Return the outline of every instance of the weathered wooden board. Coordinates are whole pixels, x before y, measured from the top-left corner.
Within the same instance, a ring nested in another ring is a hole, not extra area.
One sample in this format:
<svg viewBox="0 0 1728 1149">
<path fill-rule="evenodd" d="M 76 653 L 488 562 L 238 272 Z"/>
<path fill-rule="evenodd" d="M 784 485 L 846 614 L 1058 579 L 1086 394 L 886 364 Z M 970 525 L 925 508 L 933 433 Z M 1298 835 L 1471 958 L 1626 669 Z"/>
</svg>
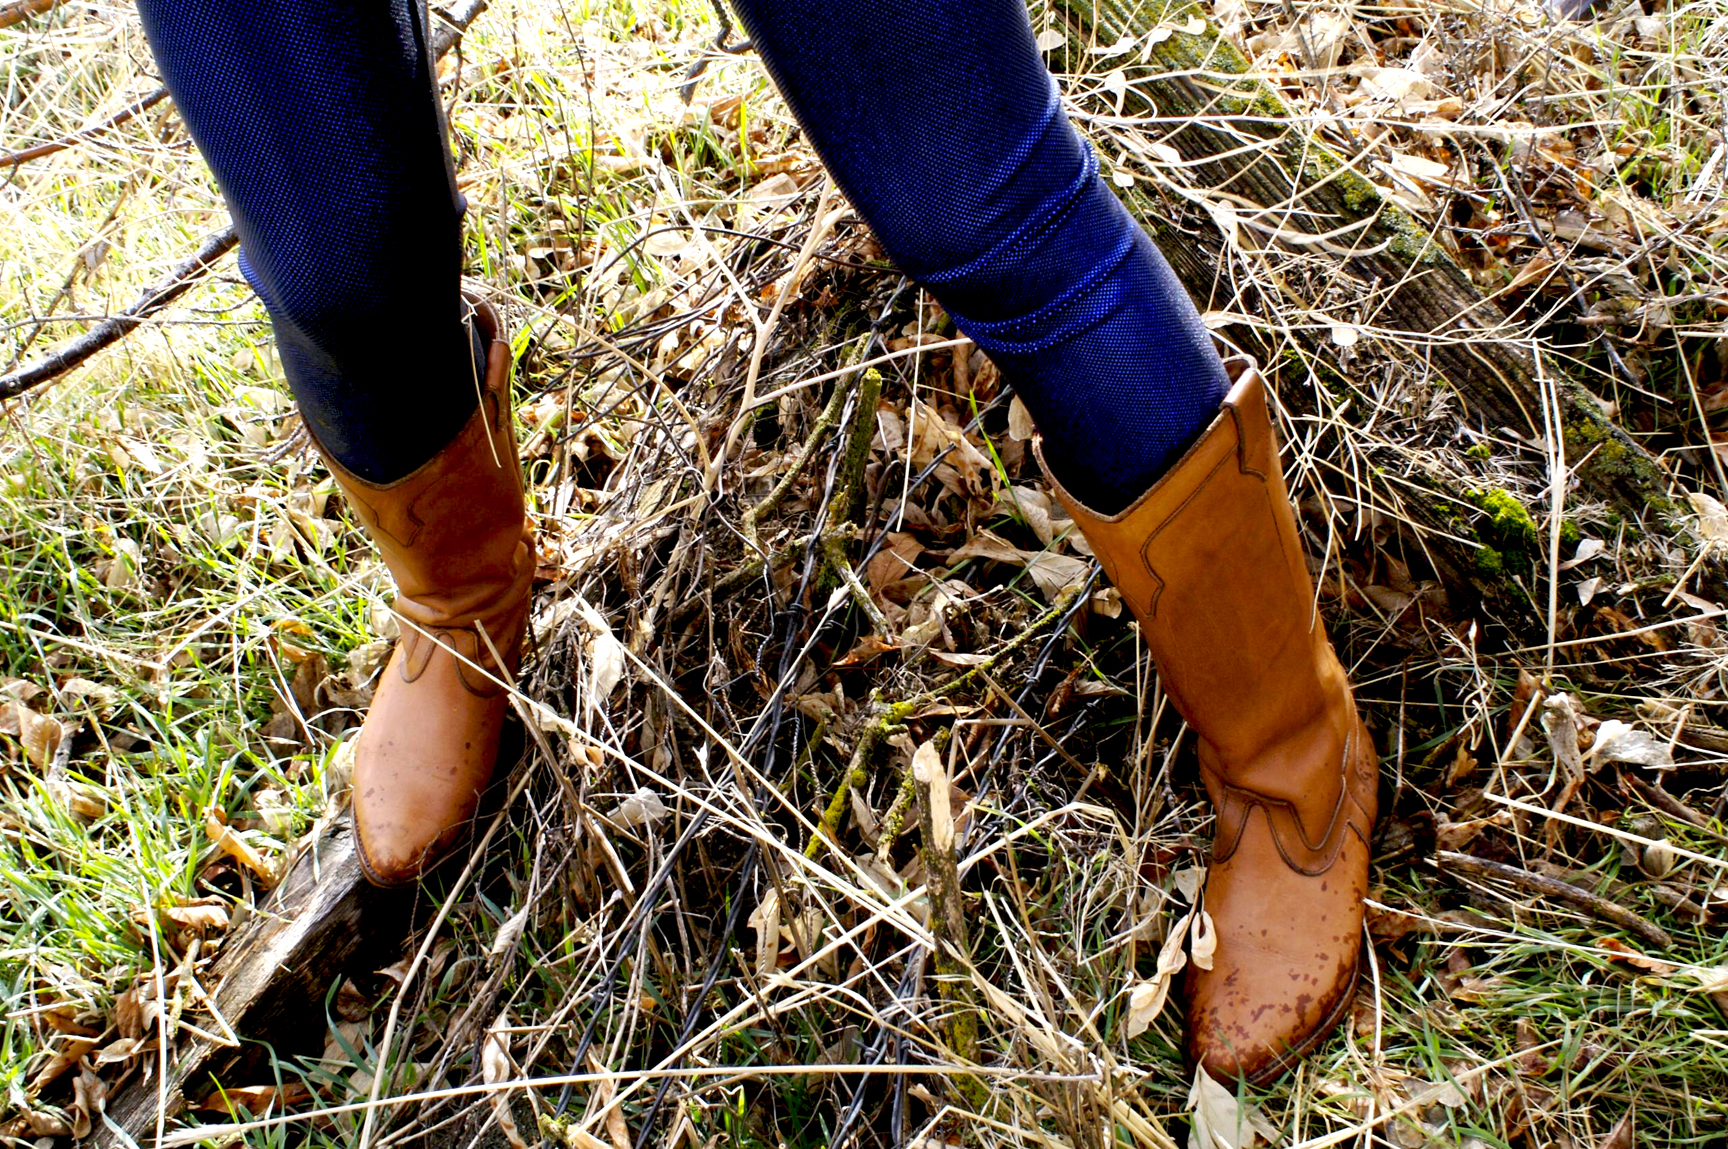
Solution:
<svg viewBox="0 0 1728 1149">
<path fill-rule="evenodd" d="M 374 950 L 381 934 L 394 934 L 399 949 L 409 899 L 396 892 L 375 889 L 363 878 L 348 818 L 335 819 L 304 848 L 281 885 L 226 944 L 212 971 L 212 994 L 222 1018 L 244 1041 L 238 1049 L 182 1035 L 175 1042 L 166 1092 L 170 1117 L 182 1107 L 182 1097 L 195 1103 L 216 1080 L 232 1086 L 264 1083 L 249 1074 L 265 1055 L 264 1040 L 286 1051 L 298 1042 L 320 1047 L 325 1026 L 323 1004 L 331 984 Z M 108 1102 L 108 1117 L 139 1147 L 153 1143 L 162 1093 L 155 1075 L 133 1081 Z M 131 1149 L 126 1140 L 104 1125 L 94 1132 L 89 1143 L 108 1149 Z M 189 1014 L 187 1019 L 207 1031 L 221 1032 L 210 1017 Z"/>
</svg>

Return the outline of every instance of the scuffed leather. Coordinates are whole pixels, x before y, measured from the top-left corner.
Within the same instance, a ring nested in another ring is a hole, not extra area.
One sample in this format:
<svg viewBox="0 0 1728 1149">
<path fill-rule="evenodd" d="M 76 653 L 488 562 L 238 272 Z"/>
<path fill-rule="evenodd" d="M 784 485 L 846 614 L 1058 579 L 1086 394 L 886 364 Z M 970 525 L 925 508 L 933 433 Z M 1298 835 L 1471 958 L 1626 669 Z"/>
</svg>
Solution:
<svg viewBox="0 0 1728 1149">
<path fill-rule="evenodd" d="M 1330 1031 L 1349 1006 L 1356 977 L 1377 785 L 1377 758 L 1314 606 L 1314 594 L 1279 464 L 1263 382 L 1250 363 L 1232 360 L 1233 386 L 1217 419 L 1153 488 L 1117 516 L 1099 516 L 1056 486 L 1059 495 L 1143 628 L 1167 694 L 1198 737 L 1202 779 L 1219 815 L 1204 899 L 1218 938 L 1211 971 L 1189 964 L 1186 985 L 1189 1056 L 1219 1080 L 1263 1083 L 1280 1075 Z"/>
<path fill-rule="evenodd" d="M 330 469 L 397 582 L 401 638 L 384 670 L 356 747 L 352 807 L 362 869 L 374 884 L 393 887 L 414 881 L 469 830 L 478 801 L 494 770 L 508 694 L 499 680 L 510 681 L 519 663 L 536 560 L 513 428 L 509 393 L 510 353 L 491 307 L 479 303 L 474 316 L 490 346 L 487 369 L 475 415 L 437 455 L 406 477 L 385 485 L 366 484 L 325 454 Z"/>
</svg>

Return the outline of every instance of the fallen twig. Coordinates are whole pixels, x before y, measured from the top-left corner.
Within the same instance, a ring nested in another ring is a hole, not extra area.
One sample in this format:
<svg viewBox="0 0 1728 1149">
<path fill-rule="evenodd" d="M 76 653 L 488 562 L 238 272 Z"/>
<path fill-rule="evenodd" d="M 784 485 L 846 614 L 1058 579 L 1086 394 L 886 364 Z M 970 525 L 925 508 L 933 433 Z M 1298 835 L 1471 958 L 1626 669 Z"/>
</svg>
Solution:
<svg viewBox="0 0 1728 1149">
<path fill-rule="evenodd" d="M 1659 811 L 1720 841 L 1728 841 L 1728 837 L 1719 834 L 1710 827 L 1708 818 L 1687 806 L 1674 796 L 1659 786 L 1650 783 L 1629 772 L 1622 771 L 1619 778 L 1627 787 Z"/>
<path fill-rule="evenodd" d="M 1478 876 L 1506 881 L 1534 893 L 1566 901 L 1620 927 L 1652 944 L 1665 949 L 1673 946 L 1672 935 L 1622 906 L 1563 880 L 1537 874 L 1513 865 L 1492 861 L 1461 852 L 1437 851 L 1436 857 L 1442 866 Z"/>
<path fill-rule="evenodd" d="M 64 136 L 57 140 L 49 141 L 0 156 L 0 164 L 15 169 L 23 164 L 69 149 L 81 142 L 128 121 L 166 98 L 168 94 L 166 87 L 159 87 L 114 114 L 101 123 Z"/>
<path fill-rule="evenodd" d="M 60 0 L 15 0 L 0 7 L 0 28 L 10 27 L 31 17 L 50 10 L 58 4 Z"/>
<path fill-rule="evenodd" d="M 233 227 L 206 238 L 194 255 L 172 269 L 166 277 L 146 290 L 130 308 L 103 321 L 84 333 L 67 341 L 36 360 L 0 378 L 0 400 L 10 399 L 62 375 L 120 339 L 186 291 L 204 271 L 237 245 L 238 237 Z"/>
<path fill-rule="evenodd" d="M 141 325 L 143 321 L 183 294 L 208 268 L 238 244 L 238 236 L 232 226 L 207 237 L 194 255 L 173 268 L 165 278 L 147 289 L 131 307 L 68 341 L 31 363 L 0 377 L 0 401 L 13 398 L 65 374 Z M 461 0 L 447 12 L 439 14 L 441 21 L 432 36 L 435 59 L 448 52 L 475 18 L 486 8 L 489 0 Z M 13 8 L 41 10 L 51 7 L 53 0 L 24 0 Z M 6 18 L 14 9 L 0 9 L 0 28 L 17 21 Z M 134 104 L 132 115 L 143 109 Z M 33 12 L 23 11 L 17 20 Z"/>
</svg>

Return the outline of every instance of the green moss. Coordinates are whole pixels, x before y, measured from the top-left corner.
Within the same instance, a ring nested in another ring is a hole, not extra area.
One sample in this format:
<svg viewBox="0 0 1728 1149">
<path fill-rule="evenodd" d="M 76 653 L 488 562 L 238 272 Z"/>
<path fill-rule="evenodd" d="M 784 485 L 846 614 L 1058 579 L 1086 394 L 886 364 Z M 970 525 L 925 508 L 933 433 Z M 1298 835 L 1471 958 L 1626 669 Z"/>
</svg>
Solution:
<svg viewBox="0 0 1728 1149">
<path fill-rule="evenodd" d="M 1477 566 L 1486 573 L 1498 574 L 1509 567 L 1516 571 L 1527 569 L 1539 552 L 1539 533 L 1535 522 L 1521 502 L 1508 491 L 1498 488 L 1475 488 L 1465 491 L 1465 498 L 1485 514 L 1487 518 L 1476 525 L 1476 533 L 1484 548 L 1477 553 Z"/>
<path fill-rule="evenodd" d="M 1468 489 L 1466 496 L 1472 503 L 1489 515 L 1492 532 L 1499 538 L 1527 550 L 1534 546 L 1537 538 L 1537 528 L 1534 520 L 1518 499 L 1507 491 L 1499 488 Z"/>
<path fill-rule="evenodd" d="M 1484 460 L 1490 458 L 1492 453 L 1491 445 L 1486 441 L 1482 441 L 1471 446 L 1465 453 L 1468 457 Z"/>
<path fill-rule="evenodd" d="M 1624 503 L 1630 495 L 1642 496 L 1646 510 L 1663 519 L 1673 519 L 1681 513 L 1681 508 L 1662 493 L 1668 482 L 1661 470 L 1649 456 L 1638 450 L 1604 418 L 1593 410 L 1593 400 L 1581 393 L 1568 393 L 1574 417 L 1564 423 L 1568 460 L 1574 460 L 1578 475 L 1594 490 Z"/>
<path fill-rule="evenodd" d="M 1580 530 L 1576 524 L 1568 520 L 1563 520 L 1560 529 L 1560 540 L 1568 548 L 1575 548 L 1581 540 L 1582 536 Z"/>
</svg>

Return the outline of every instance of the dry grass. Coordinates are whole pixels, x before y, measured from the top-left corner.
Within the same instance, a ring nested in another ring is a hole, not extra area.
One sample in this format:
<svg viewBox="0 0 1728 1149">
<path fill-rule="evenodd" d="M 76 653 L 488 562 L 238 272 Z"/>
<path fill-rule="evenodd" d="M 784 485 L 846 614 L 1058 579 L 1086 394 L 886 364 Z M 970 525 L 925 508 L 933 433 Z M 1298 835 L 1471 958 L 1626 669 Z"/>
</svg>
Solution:
<svg viewBox="0 0 1728 1149">
<path fill-rule="evenodd" d="M 495 831 L 465 878 L 435 876 L 403 964 L 331 988 L 324 1050 L 283 1050 L 249 1096 L 262 1120 L 198 1136 L 257 1145 L 352 1144 L 378 1080 L 374 1143 L 485 1144 L 501 1111 L 573 1145 L 1173 1144 L 1188 1121 L 1177 1007 L 1127 1038 L 1131 991 L 1147 982 L 1210 829 L 1186 743 L 1131 629 L 1048 496 L 995 374 L 841 208 L 752 56 L 713 55 L 687 106 L 679 89 L 716 34 L 707 5 L 495 4 L 444 73 L 469 209 L 468 268 L 516 331 L 521 417 L 546 570 L 519 699 L 526 728 Z M 1714 998 L 1724 964 L 1722 641 L 1706 599 L 1686 624 L 1657 609 L 1693 561 L 1709 576 L 1718 534 L 1638 538 L 1599 507 L 1564 505 L 1577 536 L 1529 584 L 1531 617 L 1554 620 L 1556 644 L 1521 649 L 1424 580 L 1420 540 L 1397 513 L 1401 456 L 1506 491 L 1547 541 L 1551 447 L 1468 422 L 1348 300 L 1266 309 L 1268 275 L 1325 276 L 1325 252 L 1233 248 L 1211 309 L 1290 328 L 1353 325 L 1365 334 L 1324 366 L 1345 385 L 1286 434 L 1330 623 L 1360 683 L 1390 787 L 1375 879 L 1371 976 L 1346 1030 L 1280 1086 L 1240 1096 L 1254 1134 L 1283 1143 L 1602 1145 L 1633 1110 L 1640 1145 L 1703 1145 L 1722 1130 L 1728 1031 Z M 389 631 L 385 579 L 277 400 L 262 314 L 229 265 L 111 353 L 8 413 L 0 519 L 9 558 L 0 634 L 12 719 L 0 822 L 0 955 L 9 1135 L 23 1143 L 89 1117 L 95 1097 L 155 1063 L 155 1038 L 201 1019 L 190 990 L 222 929 L 192 947 L 198 902 L 232 916 L 298 835 L 339 811 L 344 753 Z M 1344 140 L 1515 313 L 1501 338 L 1543 341 L 1674 464 L 1676 489 L 1723 492 L 1708 444 L 1722 382 L 1724 6 L 1716 2 L 1559 27 L 1521 7 L 1223 5 L 1214 14 L 1292 102 L 1295 128 Z M 224 221 L 214 192 L 167 105 L 18 170 L 0 198 L 0 308 L 19 355 L 129 300 Z M 69 3 L 0 36 L 12 83 L 0 135 L 15 150 L 98 122 L 154 85 L 128 10 Z M 934 962 L 928 813 L 913 803 L 912 752 L 929 743 L 952 790 L 966 961 Z M 1113 119 L 1099 67 L 1064 81 L 1108 160 L 1133 181 L 1177 183 L 1156 161 L 1159 125 Z M 1672 936 L 1662 950 L 1570 903 L 1439 863 L 1458 850 L 1582 885 Z M 1655 770 L 1609 760 L 1610 718 L 1643 730 L 1675 763 Z M 257 848 L 263 875 L 211 848 L 209 808 Z M 1385 95 L 1407 79 L 1370 70 L 1420 64 L 1430 91 Z M 883 380 L 875 409 L 858 398 L 867 363 Z"/>
</svg>

